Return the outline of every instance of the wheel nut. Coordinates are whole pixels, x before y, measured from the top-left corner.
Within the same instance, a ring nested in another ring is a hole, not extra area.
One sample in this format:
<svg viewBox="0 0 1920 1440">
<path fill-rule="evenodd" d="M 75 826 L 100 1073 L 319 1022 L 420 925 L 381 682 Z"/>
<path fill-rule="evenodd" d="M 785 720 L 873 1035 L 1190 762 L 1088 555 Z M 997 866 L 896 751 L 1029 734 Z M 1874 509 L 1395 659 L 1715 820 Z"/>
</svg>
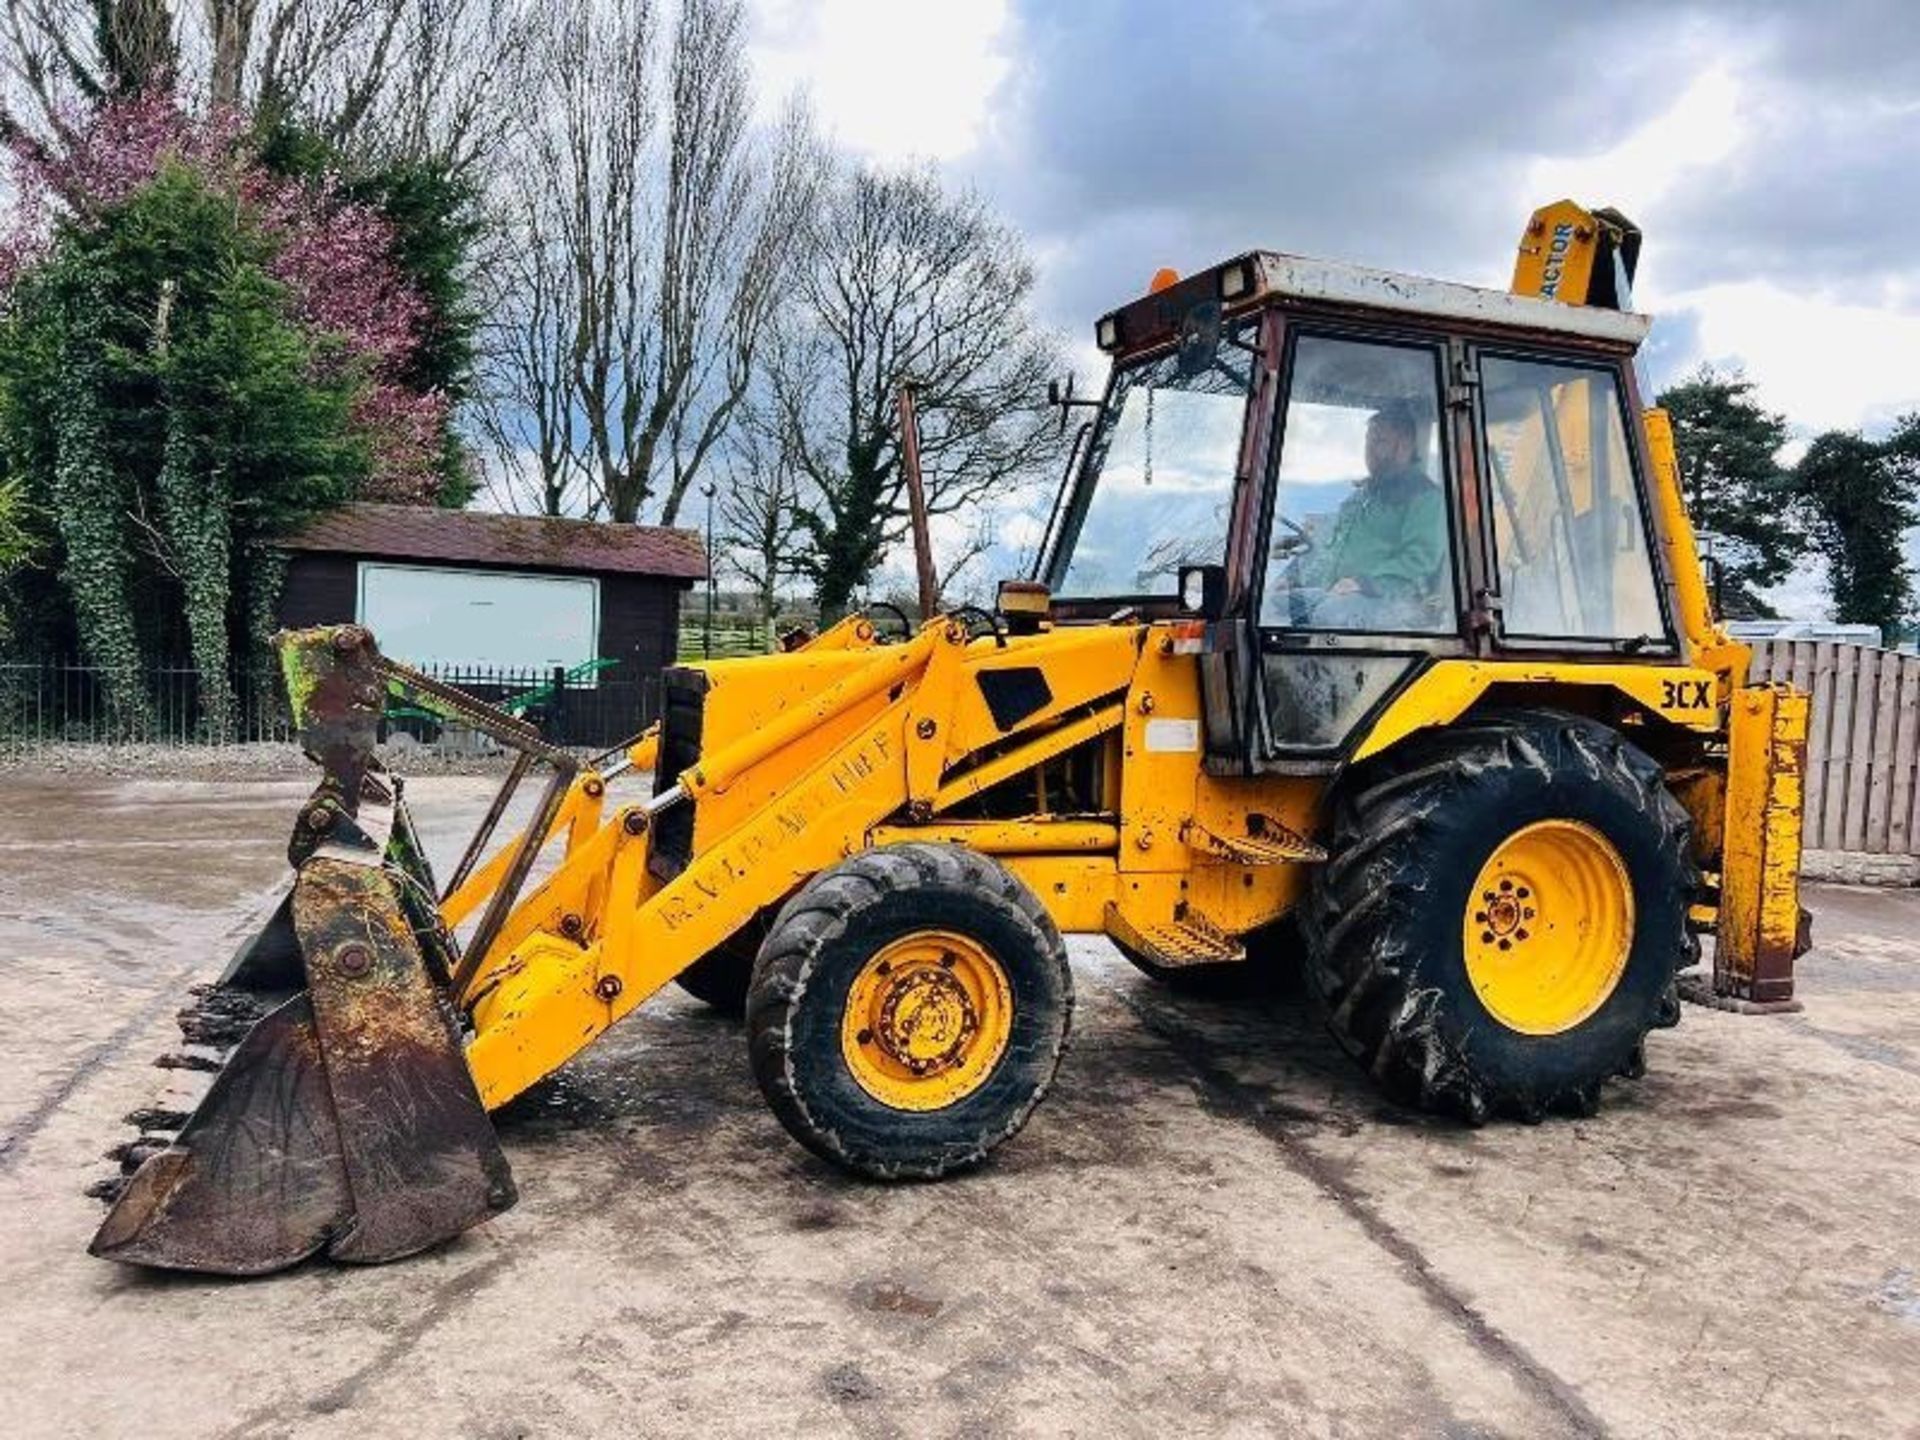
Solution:
<svg viewBox="0 0 1920 1440">
<path fill-rule="evenodd" d="M 359 978 L 367 974 L 372 966 L 372 955 L 364 946 L 351 945 L 342 949 L 337 955 L 337 965 L 341 973 L 350 978 Z"/>
</svg>

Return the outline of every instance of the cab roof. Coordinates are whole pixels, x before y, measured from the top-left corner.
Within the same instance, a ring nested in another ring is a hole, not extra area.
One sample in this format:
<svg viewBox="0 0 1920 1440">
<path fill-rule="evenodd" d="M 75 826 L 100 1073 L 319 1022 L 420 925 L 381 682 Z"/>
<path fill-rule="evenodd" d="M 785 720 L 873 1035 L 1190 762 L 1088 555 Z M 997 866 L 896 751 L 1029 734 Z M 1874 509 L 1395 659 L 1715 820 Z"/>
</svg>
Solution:
<svg viewBox="0 0 1920 1440">
<path fill-rule="evenodd" d="M 1351 264 L 1269 251 L 1254 251 L 1194 275 L 1108 314 L 1096 329 L 1103 350 L 1129 352 L 1175 337 L 1185 316 L 1196 306 L 1217 299 L 1231 314 L 1266 303 L 1290 302 L 1456 321 L 1534 334 L 1549 333 L 1637 349 L 1651 327 L 1651 318 L 1642 314 L 1567 303 Z M 1108 320 L 1115 323 L 1113 344 L 1104 341 Z"/>
</svg>

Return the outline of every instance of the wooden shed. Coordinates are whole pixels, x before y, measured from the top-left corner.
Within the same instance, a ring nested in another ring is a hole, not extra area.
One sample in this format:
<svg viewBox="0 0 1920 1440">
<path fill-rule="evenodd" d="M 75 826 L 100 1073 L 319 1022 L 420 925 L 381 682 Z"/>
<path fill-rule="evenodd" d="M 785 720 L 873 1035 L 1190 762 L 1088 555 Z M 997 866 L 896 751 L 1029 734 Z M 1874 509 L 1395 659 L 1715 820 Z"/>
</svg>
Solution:
<svg viewBox="0 0 1920 1440">
<path fill-rule="evenodd" d="M 358 502 L 330 513 L 281 543 L 290 561 L 279 616 L 286 627 L 356 621 L 372 628 L 384 653 L 495 694 L 558 670 L 576 672 L 575 688 L 585 691 L 631 688 L 636 699 L 676 657 L 681 597 L 708 573 L 700 535 L 688 530 Z M 574 729 L 623 729 L 631 716 L 624 714 Z M 620 738 L 582 733 L 580 744 Z M 575 706 L 578 715 L 609 708 Z"/>
</svg>

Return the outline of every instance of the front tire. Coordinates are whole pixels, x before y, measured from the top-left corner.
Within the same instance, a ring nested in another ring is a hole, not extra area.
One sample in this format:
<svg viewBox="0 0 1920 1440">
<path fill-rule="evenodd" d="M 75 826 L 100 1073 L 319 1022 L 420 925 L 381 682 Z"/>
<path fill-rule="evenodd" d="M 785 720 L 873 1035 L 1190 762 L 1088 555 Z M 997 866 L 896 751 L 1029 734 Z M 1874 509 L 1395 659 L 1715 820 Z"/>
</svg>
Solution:
<svg viewBox="0 0 1920 1440">
<path fill-rule="evenodd" d="M 973 1166 L 1022 1127 L 1049 1087 L 1067 1043 L 1073 1006 L 1071 976 L 1059 930 L 1027 887 L 993 859 L 950 845 L 907 843 L 858 854 L 815 880 L 785 905 L 760 951 L 747 1001 L 750 1059 L 756 1080 L 777 1117 L 794 1138 L 820 1157 L 872 1179 L 928 1179 Z"/>
<path fill-rule="evenodd" d="M 1608 1077 L 1637 1072 L 1649 1028 L 1675 1023 L 1674 975 L 1693 955 L 1685 918 L 1697 884 L 1687 816 L 1667 789 L 1660 766 L 1608 726 L 1554 711 L 1497 712 L 1412 740 L 1350 777 L 1337 797 L 1330 859 L 1317 873 L 1303 915 L 1310 975 L 1340 1044 L 1397 1100 L 1478 1123 L 1492 1112 L 1533 1120 L 1554 1109 L 1590 1114 Z"/>
</svg>

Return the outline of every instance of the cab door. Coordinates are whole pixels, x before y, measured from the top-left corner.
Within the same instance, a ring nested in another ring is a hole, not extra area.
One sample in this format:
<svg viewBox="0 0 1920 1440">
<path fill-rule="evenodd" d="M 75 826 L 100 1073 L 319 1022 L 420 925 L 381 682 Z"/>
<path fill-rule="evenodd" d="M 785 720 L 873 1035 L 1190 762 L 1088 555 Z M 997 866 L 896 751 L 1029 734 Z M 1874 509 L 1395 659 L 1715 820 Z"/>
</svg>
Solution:
<svg viewBox="0 0 1920 1440">
<path fill-rule="evenodd" d="M 1444 403 L 1447 347 L 1439 336 L 1288 325 L 1260 560 L 1261 573 L 1251 625 L 1259 672 L 1253 695 L 1252 758 L 1256 770 L 1311 771 L 1337 767 L 1349 741 L 1405 682 L 1434 656 L 1466 654 L 1462 625 L 1465 574 L 1452 413 Z"/>
</svg>

